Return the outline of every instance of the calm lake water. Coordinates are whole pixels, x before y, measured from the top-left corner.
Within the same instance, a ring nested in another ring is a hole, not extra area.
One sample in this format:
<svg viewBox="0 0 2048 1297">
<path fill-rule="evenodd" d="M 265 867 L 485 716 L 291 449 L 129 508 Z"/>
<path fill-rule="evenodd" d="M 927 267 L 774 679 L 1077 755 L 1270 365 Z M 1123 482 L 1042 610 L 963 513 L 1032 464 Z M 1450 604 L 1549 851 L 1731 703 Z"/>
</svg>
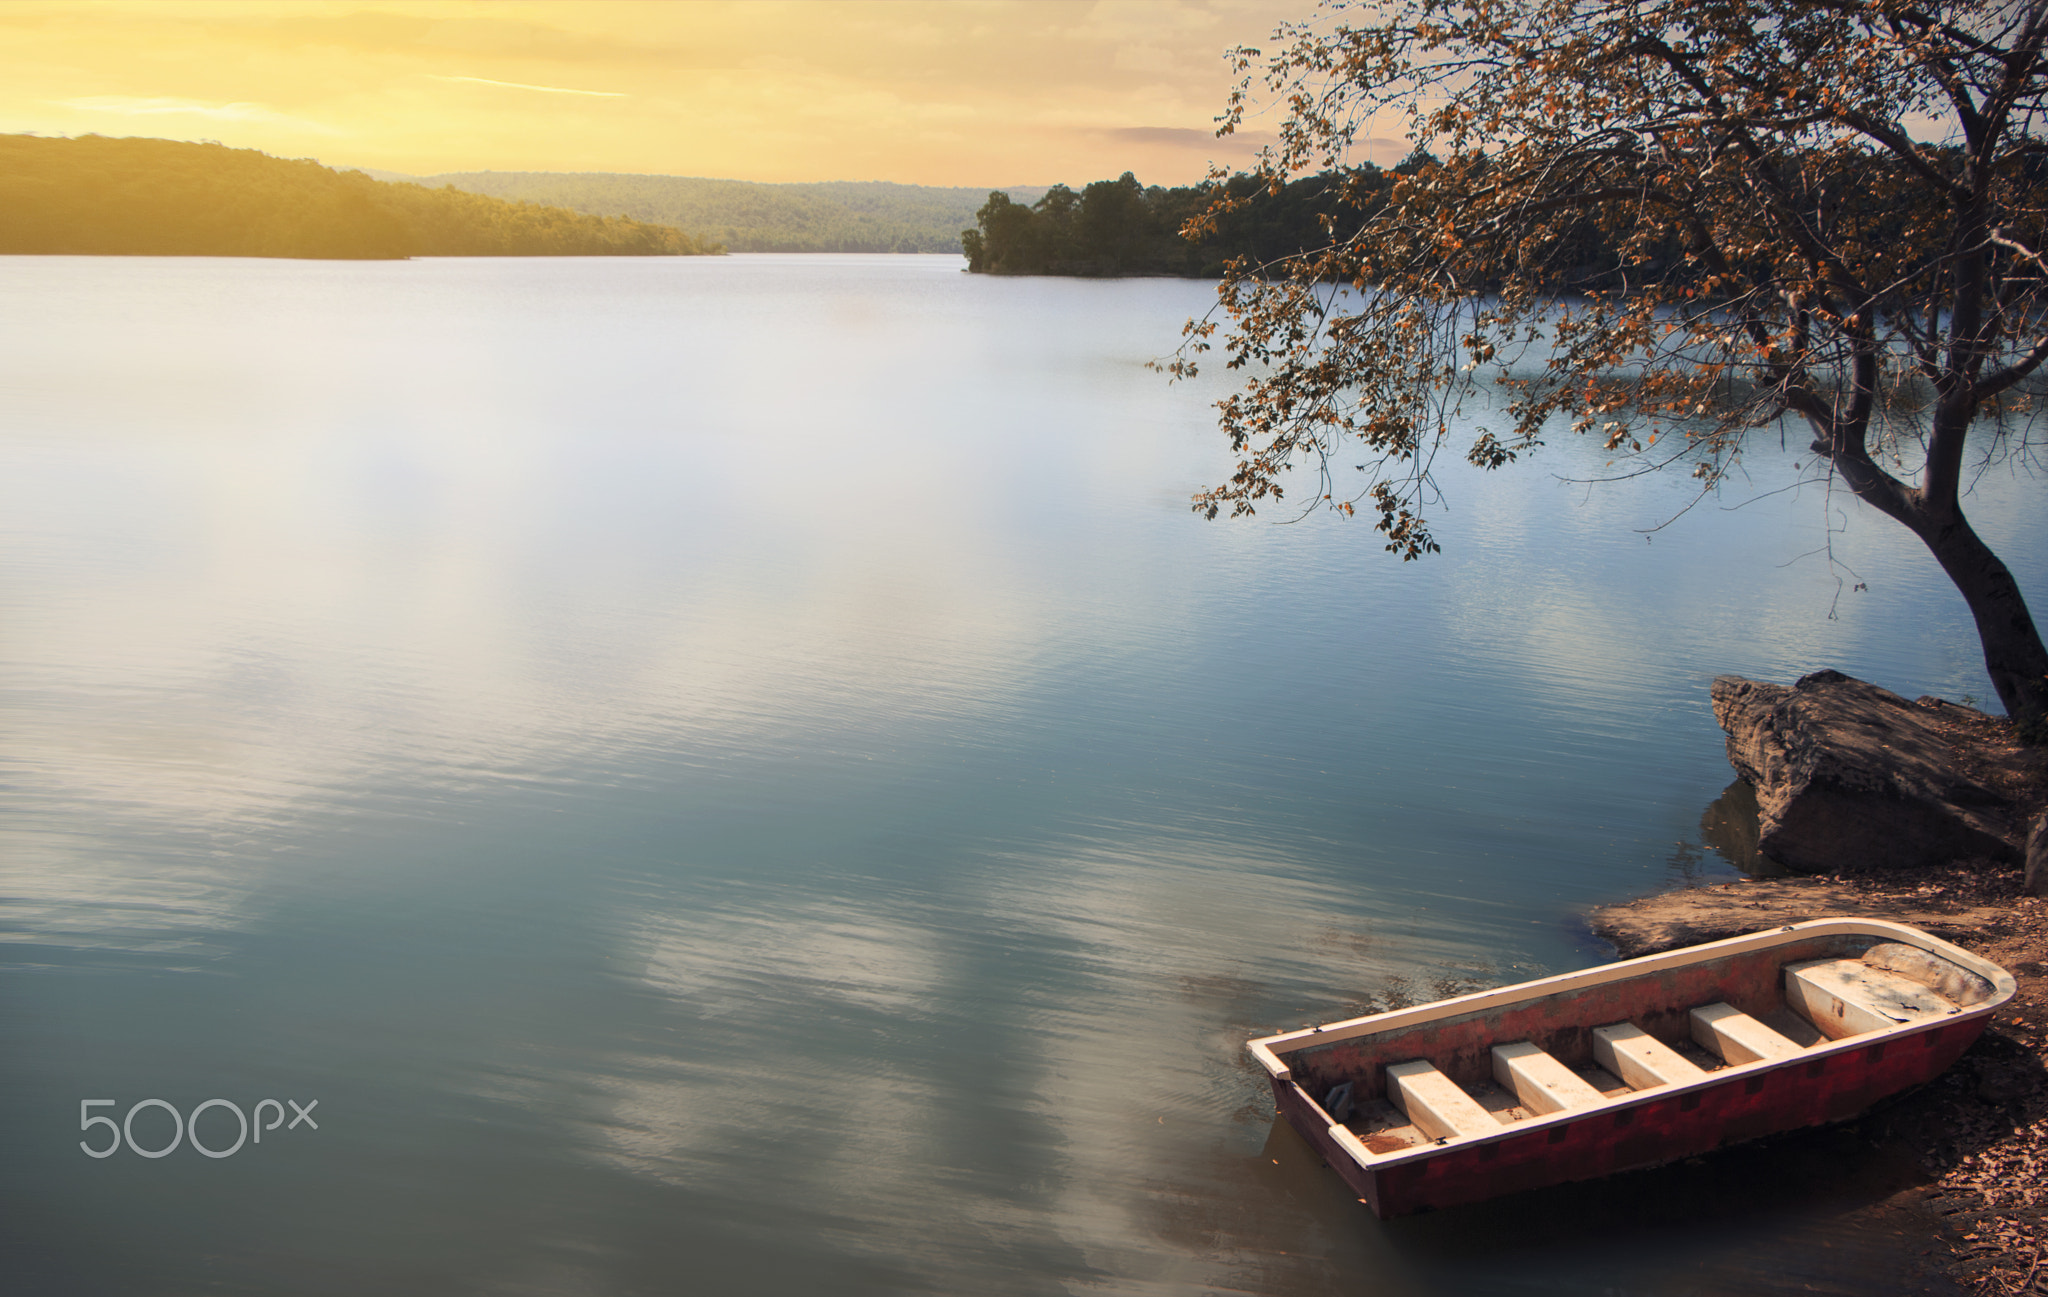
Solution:
<svg viewBox="0 0 2048 1297">
<path fill-rule="evenodd" d="M 1230 468 L 1208 409 L 1221 385 L 1170 386 L 1147 368 L 1213 293 L 1205 283 L 980 279 L 947 257 L 742 257 L 676 260 L 433 260 L 394 264 L 0 257 L 0 951 L 0 1286 L 12 1293 L 1657 1293 L 1919 1291 L 1911 1238 L 1842 1214 L 1912 1180 L 1847 1132 L 1461 1213 L 1379 1224 L 1274 1116 L 1243 1040 L 1449 980 L 1516 981 L 1605 959 L 1577 918 L 1589 904 L 1730 873 L 1700 824 L 1731 779 L 1706 693 L 1718 672 L 1784 680 L 1829 665 L 1912 694 L 1989 697 L 1965 609 L 1902 530 L 1821 489 L 1708 502 L 1651 536 L 1689 497 L 1677 475 L 1588 491 L 1598 451 L 1563 439 L 1517 472 L 1447 471 L 1442 557 L 1401 565 L 1360 522 L 1204 523 L 1185 501 Z M 1994 470 L 1971 505 L 2039 610 L 2048 610 L 2048 525 L 2034 484 Z M 240 1117 L 269 1128 L 224 1158 L 169 1144 L 185 1116 L 208 1148 L 233 1146 Z M 1752 461 L 1756 492 L 1786 483 L 1799 438 Z"/>
</svg>

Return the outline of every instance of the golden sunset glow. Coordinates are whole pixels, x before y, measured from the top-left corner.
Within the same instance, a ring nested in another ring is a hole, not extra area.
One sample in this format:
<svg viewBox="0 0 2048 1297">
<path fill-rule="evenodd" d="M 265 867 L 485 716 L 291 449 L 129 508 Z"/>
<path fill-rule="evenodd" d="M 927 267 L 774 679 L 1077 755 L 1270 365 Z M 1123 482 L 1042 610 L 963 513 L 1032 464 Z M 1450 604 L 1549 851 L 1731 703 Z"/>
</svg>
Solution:
<svg viewBox="0 0 2048 1297">
<path fill-rule="evenodd" d="M 1147 183 L 1190 183 L 1213 161 L 1240 166 L 1263 140 L 1260 132 L 1218 141 L 1213 125 L 1232 83 L 1225 50 L 1265 42 L 1278 22 L 1310 16 L 1311 0 L 1168 0 L 759 3 L 622 0 L 440 4 L 415 0 L 293 0 L 289 3 L 15 2 L 0 7 L 0 131 L 209 139 L 283 156 L 418 174 L 479 169 L 661 173 L 765 181 L 879 180 L 938 185 L 1078 183 L 1132 169 Z"/>
</svg>

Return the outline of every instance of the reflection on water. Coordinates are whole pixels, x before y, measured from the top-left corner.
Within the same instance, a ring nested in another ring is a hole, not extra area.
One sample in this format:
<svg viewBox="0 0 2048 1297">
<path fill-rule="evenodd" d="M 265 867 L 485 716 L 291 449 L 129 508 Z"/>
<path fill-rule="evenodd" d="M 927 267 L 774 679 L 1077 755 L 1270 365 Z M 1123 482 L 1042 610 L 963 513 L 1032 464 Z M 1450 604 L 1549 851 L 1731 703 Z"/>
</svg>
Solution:
<svg viewBox="0 0 2048 1297">
<path fill-rule="evenodd" d="M 1702 812 L 1699 830 L 1701 841 L 1730 866 L 1746 875 L 1763 878 L 1791 876 L 1792 872 L 1760 853 L 1760 812 L 1754 787 L 1738 777 Z"/>
<path fill-rule="evenodd" d="M 1873 1291 L 1948 1292 L 1939 1268 L 1905 1240 L 1926 1229 L 1911 1206 L 1885 1204 L 1888 1198 L 1925 1181 L 1916 1167 L 1878 1149 L 1857 1125 L 1788 1136 L 1659 1169 L 1524 1194 L 1463 1210 L 1387 1222 L 1383 1238 L 1435 1291 L 1457 1293 L 1706 1292 L 1782 1291 L 1857 1294 Z M 1287 1142 L 1276 1132 L 1268 1148 Z"/>
<path fill-rule="evenodd" d="M 1780 680 L 1830 665 L 1910 693 L 1985 694 L 1965 610 L 1895 527 L 1856 515 L 1834 542 L 1870 587 L 1828 618 L 1833 579 L 1796 555 L 1832 517 L 1814 497 L 1692 512 L 1649 546 L 1639 532 L 1684 504 L 1682 481 L 1584 495 L 1589 448 L 1561 443 L 1519 474 L 1451 474 L 1442 559 L 1392 565 L 1360 526 L 1203 524 L 1184 502 L 1224 468 L 1204 386 L 1168 388 L 1143 367 L 1209 299 L 1205 284 L 969 279 L 954 258 L 742 257 L 671 262 L 453 261 L 364 264 L 0 258 L 0 526 L 1 761 L 0 1242 L 27 1292 L 1160 1292 L 1801 1291 L 1820 1247 L 1874 1292 L 1907 1272 L 1893 1245 L 1838 1216 L 1898 1177 L 1817 1136 L 1793 1164 L 1849 1160 L 1861 1189 L 1770 1170 L 1771 1196 L 1687 1233 L 1676 1222 L 1728 1189 L 1731 1159 L 1478 1213 L 1491 1241 L 1467 1248 L 1449 1222 L 1375 1223 L 1272 1117 L 1244 1039 L 1474 982 L 1514 981 L 1598 960 L 1570 918 L 1589 902 L 1729 873 L 1738 816 L 1700 813 L 1729 779 L 1706 687 L 1722 671 Z M 81 1154 L 79 1101 L 318 1099 L 321 1123 L 223 1158 Z M 1986 483 L 1975 517 L 2036 592 L 2047 523 L 2005 480 Z"/>
</svg>

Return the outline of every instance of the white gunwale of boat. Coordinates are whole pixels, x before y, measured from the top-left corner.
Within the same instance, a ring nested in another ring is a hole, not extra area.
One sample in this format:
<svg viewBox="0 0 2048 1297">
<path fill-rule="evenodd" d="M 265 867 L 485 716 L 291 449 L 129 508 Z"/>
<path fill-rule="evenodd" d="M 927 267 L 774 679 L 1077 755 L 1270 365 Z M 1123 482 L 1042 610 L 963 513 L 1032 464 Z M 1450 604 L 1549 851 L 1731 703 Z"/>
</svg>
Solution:
<svg viewBox="0 0 2048 1297">
<path fill-rule="evenodd" d="M 1381 1167 L 1434 1157 L 1450 1146 L 1469 1146 L 1522 1137 L 1530 1132 L 1726 1084 L 1742 1077 L 1866 1048 L 1875 1041 L 1905 1038 L 1990 1014 L 2017 992 L 2016 980 L 2007 971 L 1952 944 L 1905 925 L 1877 919 L 1833 918 L 1814 920 L 1470 994 L 1422 1005 L 1264 1037 L 1249 1042 L 1249 1050 L 1275 1080 L 1288 1084 L 1314 1113 L 1323 1108 L 1296 1083 L 1280 1054 L 1297 1048 L 1401 1031 L 1441 1019 L 1464 1016 L 1564 992 L 1577 991 L 1727 956 L 1765 950 L 1813 936 L 1859 935 L 1883 937 L 1923 949 L 1983 977 L 1994 988 L 1990 998 L 1938 1019 L 1816 1043 L 1793 1060 L 1767 1059 L 1721 1067 L 1694 1081 L 1617 1095 L 1598 1105 L 1533 1116 L 1492 1132 L 1451 1137 L 1384 1153 L 1372 1153 L 1348 1126 L 1330 1122 L 1328 1135 L 1363 1166 Z"/>
</svg>

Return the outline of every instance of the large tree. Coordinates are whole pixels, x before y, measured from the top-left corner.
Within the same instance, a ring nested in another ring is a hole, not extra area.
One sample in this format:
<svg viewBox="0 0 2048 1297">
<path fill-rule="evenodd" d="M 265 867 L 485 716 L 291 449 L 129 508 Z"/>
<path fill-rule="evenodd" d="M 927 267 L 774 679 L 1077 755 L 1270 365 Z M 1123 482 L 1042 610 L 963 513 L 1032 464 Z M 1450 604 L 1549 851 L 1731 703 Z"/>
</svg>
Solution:
<svg viewBox="0 0 2048 1297">
<path fill-rule="evenodd" d="M 1370 216 L 1354 234 L 1279 264 L 1235 263 L 1212 316 L 1194 323 L 1175 369 L 1189 373 L 1215 345 L 1246 378 L 1218 408 L 1240 463 L 1232 479 L 1195 497 L 1198 511 L 1244 514 L 1281 495 L 1283 474 L 1299 466 L 1316 476 L 1316 504 L 1376 515 L 1388 548 L 1409 559 L 1437 549 L 1426 519 L 1432 457 L 1454 438 L 1471 463 L 1499 468 L 1563 428 L 1601 438 L 1623 473 L 1679 466 L 1712 491 L 1739 458 L 1745 434 L 1795 421 L 1810 429 L 1815 466 L 1922 540 L 1963 595 L 1977 623 L 1989 676 L 2007 712 L 2038 738 L 2048 706 L 2048 653 L 2013 576 L 1966 521 L 1961 492 L 1972 460 L 2024 451 L 2034 407 L 2026 386 L 2048 355 L 2048 143 L 2043 131 L 2048 0 L 1402 0 L 1279 30 L 1278 52 L 1236 51 L 1242 81 L 1223 120 L 1226 133 L 1270 99 L 1285 117 L 1259 171 L 1271 187 L 1311 170 L 1352 168 L 1362 132 L 1402 131 L 1416 151 L 1394 190 L 1355 195 Z M 1508 398 L 1488 415 L 1459 413 L 1479 383 L 1501 384 Z M 1243 199 L 1223 197 L 1206 219 L 1220 220 Z"/>
</svg>

